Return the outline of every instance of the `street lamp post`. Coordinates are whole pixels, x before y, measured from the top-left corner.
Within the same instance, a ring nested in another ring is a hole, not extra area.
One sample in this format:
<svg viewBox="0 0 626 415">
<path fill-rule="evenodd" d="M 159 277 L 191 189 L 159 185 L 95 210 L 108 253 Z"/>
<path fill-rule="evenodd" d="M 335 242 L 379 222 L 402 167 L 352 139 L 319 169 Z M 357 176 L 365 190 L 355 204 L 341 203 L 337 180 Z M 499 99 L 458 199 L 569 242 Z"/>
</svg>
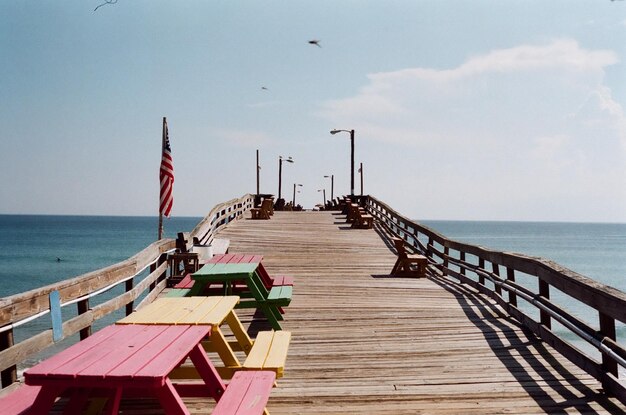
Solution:
<svg viewBox="0 0 626 415">
<path fill-rule="evenodd" d="M 360 178 L 361 196 L 363 196 L 363 163 L 360 163 L 359 174 L 360 172 Z"/>
<path fill-rule="evenodd" d="M 291 157 L 289 157 L 285 159 L 283 159 L 283 156 L 279 156 L 279 177 L 278 196 L 278 200 L 282 199 L 281 198 L 282 180 L 282 164 L 283 160 L 287 162 L 292 163 L 294 162 Z"/>
<path fill-rule="evenodd" d="M 331 202 L 334 198 L 334 175 L 329 175 L 331 176 L 325 175 L 324 178 L 330 178 L 331 180 L 331 192 L 330 194 L 331 198 Z"/>
<path fill-rule="evenodd" d="M 260 170 L 261 168 L 259 162 L 259 151 L 257 148 L 256 153 L 256 190 L 257 198 L 259 198 L 260 192 Z"/>
<path fill-rule="evenodd" d="M 355 130 L 346 130 L 334 129 L 330 131 L 330 134 L 336 134 L 340 132 L 346 132 L 350 133 L 351 147 L 351 196 L 354 196 L 354 142 Z"/>
<path fill-rule="evenodd" d="M 318 192 L 323 192 L 323 202 L 322 206 L 325 211 L 326 201 L 325 189 L 319 189 Z"/>
<path fill-rule="evenodd" d="M 304 186 L 302 184 L 298 184 L 294 183 L 293 191 L 293 195 L 292 204 L 294 209 L 296 205 L 295 205 L 296 187 L 300 187 Z"/>
</svg>

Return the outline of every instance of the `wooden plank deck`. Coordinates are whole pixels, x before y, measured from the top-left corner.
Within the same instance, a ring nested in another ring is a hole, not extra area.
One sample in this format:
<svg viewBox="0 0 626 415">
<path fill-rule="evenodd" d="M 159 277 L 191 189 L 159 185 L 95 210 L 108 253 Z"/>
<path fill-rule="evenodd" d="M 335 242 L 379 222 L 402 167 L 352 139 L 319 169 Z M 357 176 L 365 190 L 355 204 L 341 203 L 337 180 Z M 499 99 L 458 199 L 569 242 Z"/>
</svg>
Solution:
<svg viewBox="0 0 626 415">
<path fill-rule="evenodd" d="M 395 261 L 395 255 L 377 230 L 350 229 L 338 212 L 276 212 L 271 220 L 255 221 L 247 219 L 234 223 L 219 234 L 231 241 L 230 252 L 263 254 L 265 266 L 272 275 L 289 274 L 295 277 L 293 301 L 287 310 L 283 327 L 293 333 L 284 377 L 271 395 L 268 408 L 272 414 L 338 413 L 435 414 L 452 414 L 625 413 L 626 408 L 617 401 L 606 397 L 595 380 L 524 331 L 491 302 L 467 287 L 438 277 L 425 279 L 391 278 L 387 276 Z"/>
</svg>

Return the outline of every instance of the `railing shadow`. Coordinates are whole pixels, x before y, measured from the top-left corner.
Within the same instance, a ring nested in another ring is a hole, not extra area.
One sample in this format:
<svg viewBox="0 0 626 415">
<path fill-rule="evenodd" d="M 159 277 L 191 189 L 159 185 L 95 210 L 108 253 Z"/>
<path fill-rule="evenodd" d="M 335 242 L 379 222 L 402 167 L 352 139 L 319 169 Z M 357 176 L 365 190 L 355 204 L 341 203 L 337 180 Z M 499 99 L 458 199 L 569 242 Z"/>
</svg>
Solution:
<svg viewBox="0 0 626 415">
<path fill-rule="evenodd" d="M 594 401 L 611 414 L 621 413 L 621 409 L 616 405 L 602 392 L 591 388 L 580 381 L 547 350 L 544 343 L 529 330 L 522 326 L 514 319 L 503 312 L 499 307 L 461 283 L 455 282 L 439 275 L 429 275 L 430 280 L 455 296 L 470 322 L 480 329 L 485 339 L 496 356 L 515 378 L 524 389 L 547 414 L 566 414 L 574 410 L 581 413 L 592 414 L 599 413 L 589 404 Z M 511 324 L 519 327 L 521 331 L 511 329 Z M 578 396 L 570 389 L 573 388 L 583 396 Z M 559 401 L 554 399 L 555 394 L 563 398 Z M 538 383 L 537 376 L 541 377 L 543 385 Z M 509 345 L 502 340 L 502 333 Z"/>
</svg>

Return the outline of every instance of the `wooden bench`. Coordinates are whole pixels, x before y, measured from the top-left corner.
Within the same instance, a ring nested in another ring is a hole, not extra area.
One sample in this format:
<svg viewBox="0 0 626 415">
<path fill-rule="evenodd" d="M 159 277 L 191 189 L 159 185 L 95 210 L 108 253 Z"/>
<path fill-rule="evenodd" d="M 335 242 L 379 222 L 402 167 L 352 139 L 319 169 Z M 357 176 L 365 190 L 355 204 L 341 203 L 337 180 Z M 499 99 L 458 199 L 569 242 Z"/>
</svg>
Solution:
<svg viewBox="0 0 626 415">
<path fill-rule="evenodd" d="M 394 237 L 392 240 L 396 249 L 398 256 L 397 260 L 391 272 L 391 276 L 405 276 L 426 277 L 426 271 L 428 263 L 427 257 L 419 254 L 410 254 L 406 251 L 403 239 Z"/>
<path fill-rule="evenodd" d="M 261 204 L 261 208 L 254 208 L 250 209 L 251 213 L 251 219 L 263 219 L 268 220 L 273 213 L 273 201 L 270 199 L 264 199 Z"/>
<path fill-rule="evenodd" d="M 227 386 L 224 393 L 211 413 L 214 415 L 253 415 L 267 413 L 265 408 L 267 404 L 275 379 L 275 373 L 271 371 L 240 371 L 235 374 Z"/>
<path fill-rule="evenodd" d="M 349 213 L 347 217 L 347 221 L 351 222 L 353 228 L 357 228 L 370 229 L 373 227 L 373 221 L 374 219 L 372 215 L 367 214 L 365 210 L 361 207 L 353 203 L 349 205 Z"/>
<path fill-rule="evenodd" d="M 276 379 L 283 376 L 291 335 L 290 331 L 263 331 L 258 333 L 252 347 L 243 364 L 243 369 L 248 370 L 270 370 L 276 373 Z"/>
</svg>

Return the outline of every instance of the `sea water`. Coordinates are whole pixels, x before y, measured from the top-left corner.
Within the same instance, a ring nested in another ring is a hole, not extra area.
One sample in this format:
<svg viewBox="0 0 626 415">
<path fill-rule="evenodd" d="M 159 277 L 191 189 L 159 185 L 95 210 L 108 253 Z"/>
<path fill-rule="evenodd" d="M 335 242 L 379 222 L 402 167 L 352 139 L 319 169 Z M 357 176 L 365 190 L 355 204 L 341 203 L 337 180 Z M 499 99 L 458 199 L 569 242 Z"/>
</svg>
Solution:
<svg viewBox="0 0 626 415">
<path fill-rule="evenodd" d="M 56 216 L 31 215 L 0 215 L 0 298 L 37 288 L 108 266 L 126 259 L 139 252 L 157 239 L 158 231 L 158 217 Z M 201 218 L 164 218 L 164 237 L 176 238 L 177 232 L 191 231 Z"/>
</svg>

